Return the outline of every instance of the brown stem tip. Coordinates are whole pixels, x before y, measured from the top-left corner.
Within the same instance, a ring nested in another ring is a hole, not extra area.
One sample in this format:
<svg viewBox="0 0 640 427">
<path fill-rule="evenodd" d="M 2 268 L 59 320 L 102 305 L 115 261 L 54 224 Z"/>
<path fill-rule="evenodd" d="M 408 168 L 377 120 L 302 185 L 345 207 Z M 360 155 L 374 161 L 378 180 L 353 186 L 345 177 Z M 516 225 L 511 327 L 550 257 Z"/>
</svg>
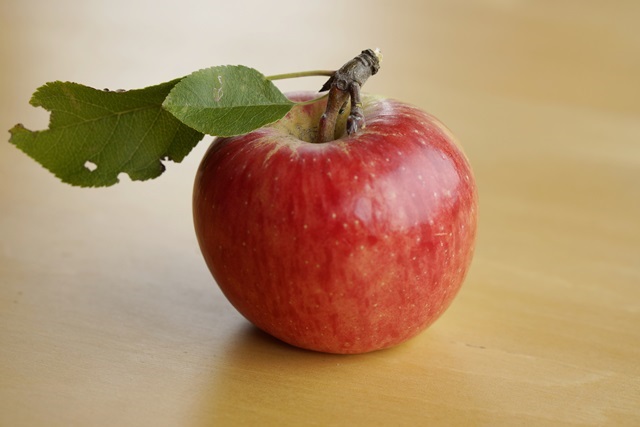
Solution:
<svg viewBox="0 0 640 427">
<path fill-rule="evenodd" d="M 336 125 L 339 114 L 343 111 L 347 102 L 351 99 L 351 108 L 346 127 L 347 134 L 352 134 L 365 127 L 365 123 L 361 101 L 360 91 L 367 79 L 379 71 L 382 55 L 379 49 L 368 49 L 361 52 L 362 53 L 349 61 L 333 74 L 323 86 L 320 91 L 329 91 L 329 96 L 325 112 L 321 117 L 317 142 L 327 142 L 333 140 L 336 134 Z"/>
</svg>

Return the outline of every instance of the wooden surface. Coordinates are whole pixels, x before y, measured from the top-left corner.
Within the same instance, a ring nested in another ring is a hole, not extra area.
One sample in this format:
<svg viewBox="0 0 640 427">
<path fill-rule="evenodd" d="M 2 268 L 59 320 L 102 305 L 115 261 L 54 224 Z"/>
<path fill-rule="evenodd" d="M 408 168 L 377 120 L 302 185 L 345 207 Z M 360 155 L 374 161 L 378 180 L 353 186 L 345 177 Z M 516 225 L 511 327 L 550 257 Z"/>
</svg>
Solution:
<svg viewBox="0 0 640 427">
<path fill-rule="evenodd" d="M 337 67 L 364 48 L 381 46 L 386 58 L 381 71 L 365 89 L 413 102 L 442 119 L 459 137 L 475 169 L 480 189 L 480 224 L 476 256 L 466 283 L 450 310 L 424 334 L 395 349 L 358 356 L 340 357 L 301 351 L 282 344 L 253 329 L 225 302 L 200 257 L 191 224 L 190 195 L 194 172 L 209 140 L 155 182 L 124 183 L 108 189 L 90 190 L 67 187 L 6 142 L 0 144 L 0 425 L 9 426 L 408 425 L 640 425 L 640 25 L 640 1 L 531 1 L 519 0 L 383 2 L 379 1 L 175 2 L 9 0 L 1 4 L 0 128 L 7 130 L 19 121 L 31 128 L 45 128 L 48 115 L 27 105 L 31 94 L 40 84 L 57 79 L 76 81 L 97 87 L 134 88 L 162 82 L 206 66 L 242 63 L 270 73 Z M 319 87 L 324 81 L 311 78 L 279 85 L 286 90 Z"/>
</svg>

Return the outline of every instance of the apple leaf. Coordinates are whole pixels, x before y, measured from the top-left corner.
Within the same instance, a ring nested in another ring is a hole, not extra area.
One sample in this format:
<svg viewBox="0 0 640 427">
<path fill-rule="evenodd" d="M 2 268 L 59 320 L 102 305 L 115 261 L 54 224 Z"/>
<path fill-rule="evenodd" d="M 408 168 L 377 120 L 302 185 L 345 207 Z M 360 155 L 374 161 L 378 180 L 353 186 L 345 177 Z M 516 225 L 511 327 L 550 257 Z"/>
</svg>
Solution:
<svg viewBox="0 0 640 427">
<path fill-rule="evenodd" d="M 239 66 L 217 66 L 197 71 L 184 78 L 173 88 L 162 105 L 185 124 L 203 133 L 218 136 L 232 136 L 246 133 L 281 119 L 296 104 L 291 101 L 269 80 L 254 68 Z"/>
<path fill-rule="evenodd" d="M 127 91 L 116 91 L 98 90 L 75 83 L 57 81 L 45 84 L 35 92 L 30 102 L 33 106 L 40 106 L 51 112 L 49 129 L 41 131 L 30 131 L 20 124 L 11 129 L 11 142 L 66 183 L 86 187 L 110 186 L 118 182 L 118 173 L 127 173 L 132 180 L 146 180 L 159 176 L 166 169 L 160 160 L 181 161 L 201 139 L 204 135 L 186 126 L 161 107 L 163 101 L 179 79 L 143 89 Z"/>
</svg>

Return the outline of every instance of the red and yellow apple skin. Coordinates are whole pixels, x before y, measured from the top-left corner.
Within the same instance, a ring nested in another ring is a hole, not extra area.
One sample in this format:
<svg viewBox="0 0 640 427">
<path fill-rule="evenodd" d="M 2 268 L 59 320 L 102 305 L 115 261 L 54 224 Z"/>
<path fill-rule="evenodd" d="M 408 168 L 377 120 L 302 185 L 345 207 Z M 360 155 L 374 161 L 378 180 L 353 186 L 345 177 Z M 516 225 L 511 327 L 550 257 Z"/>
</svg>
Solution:
<svg viewBox="0 0 640 427">
<path fill-rule="evenodd" d="M 205 260 L 221 290 L 238 311 L 259 328 L 289 344 L 311 350 L 340 354 L 362 353 L 394 346 L 420 333 L 443 313 L 458 292 L 472 260 L 477 221 L 477 187 L 468 161 L 449 131 L 434 117 L 417 108 L 394 100 L 368 96 L 364 98 L 366 128 L 351 136 L 343 135 L 328 143 L 312 143 L 325 102 L 295 107 L 281 122 L 241 136 L 215 139 L 199 167 L 194 187 L 193 206 L 196 235 Z M 300 92 L 290 97 L 303 101 L 316 95 Z"/>
</svg>

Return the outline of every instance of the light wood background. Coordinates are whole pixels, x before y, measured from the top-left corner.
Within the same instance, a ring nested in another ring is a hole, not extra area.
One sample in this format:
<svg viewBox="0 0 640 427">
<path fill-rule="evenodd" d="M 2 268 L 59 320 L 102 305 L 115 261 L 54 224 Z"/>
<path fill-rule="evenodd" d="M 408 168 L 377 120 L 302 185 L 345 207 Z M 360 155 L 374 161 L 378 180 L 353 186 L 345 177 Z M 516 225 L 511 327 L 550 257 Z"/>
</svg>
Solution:
<svg viewBox="0 0 640 427">
<path fill-rule="evenodd" d="M 27 104 L 33 91 L 48 80 L 72 80 L 100 88 L 136 88 L 162 82 L 210 65 L 245 64 L 269 74 L 320 68 L 335 68 L 365 48 L 379 46 L 386 56 L 380 73 L 369 81 L 365 89 L 413 102 L 442 119 L 459 137 L 475 169 L 480 190 L 480 224 L 476 256 L 465 286 L 448 312 L 423 335 L 388 351 L 345 357 L 305 352 L 282 344 L 253 329 L 223 298 L 202 261 L 192 229 L 190 203 L 192 180 L 209 138 L 180 165 L 172 165 L 160 179 L 146 183 L 125 182 L 109 189 L 91 190 L 67 187 L 5 141 L 0 143 L 0 426 L 102 426 L 509 425 L 640 426 L 640 1 L 504 0 L 464 1 L 258 1 L 6 0 L 0 6 L 0 128 L 7 130 L 19 121 L 33 129 L 46 127 L 48 114 Z M 324 81 L 312 78 L 280 84 L 283 89 L 317 89 Z"/>
</svg>

